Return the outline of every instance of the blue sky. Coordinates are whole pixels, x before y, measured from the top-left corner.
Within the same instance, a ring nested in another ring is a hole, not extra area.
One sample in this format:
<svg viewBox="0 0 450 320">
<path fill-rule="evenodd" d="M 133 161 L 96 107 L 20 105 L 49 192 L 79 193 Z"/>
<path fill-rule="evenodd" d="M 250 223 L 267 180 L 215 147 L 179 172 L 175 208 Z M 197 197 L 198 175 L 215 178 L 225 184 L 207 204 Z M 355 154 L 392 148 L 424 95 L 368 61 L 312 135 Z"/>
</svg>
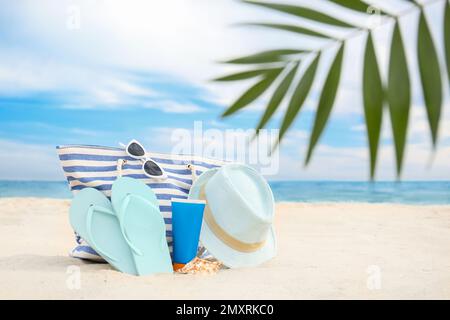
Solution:
<svg viewBox="0 0 450 320">
<path fill-rule="evenodd" d="M 170 132 L 177 128 L 192 130 L 194 121 L 203 121 L 204 128 L 229 129 L 254 127 L 268 98 L 264 96 L 253 106 L 231 118 L 222 121 L 219 114 L 249 85 L 245 83 L 228 85 L 214 83 L 209 80 L 236 69 L 216 62 L 262 50 L 294 45 L 301 42 L 303 46 L 317 47 L 317 41 L 309 38 L 250 28 L 236 27 L 236 23 L 252 21 L 295 21 L 295 19 L 228 0 L 107 1 L 43 0 L 39 2 L 0 0 L 0 127 L 0 179 L 56 180 L 64 179 L 53 147 L 64 144 L 92 144 L 116 146 L 119 141 L 125 142 L 133 138 L 143 141 L 148 149 L 158 152 L 171 152 Z M 361 55 L 365 39 L 363 35 L 349 42 L 346 50 L 344 74 L 332 118 L 310 167 L 304 168 L 302 164 L 323 74 L 334 53 L 332 49 L 325 53 L 317 81 L 301 115 L 282 145 L 280 151 L 280 171 L 272 179 L 343 180 L 365 180 L 368 175 L 366 140 L 363 123 L 361 88 Z M 404 178 L 408 180 L 450 179 L 450 103 L 447 89 L 438 151 L 432 154 L 414 53 L 415 39 L 411 31 L 406 38 L 413 81 L 413 107 Z M 387 116 L 384 120 L 382 144 L 377 178 L 384 180 L 395 179 L 393 151 Z M 391 25 L 387 24 L 376 33 L 378 57 L 385 73 Z M 441 3 L 437 3 L 427 11 L 430 21 L 441 21 Z M 405 31 L 415 27 L 415 14 L 401 21 Z M 368 23 L 362 16 L 339 12 L 357 23 Z M 390 1 L 390 6 L 402 9 L 408 6 L 403 0 Z M 437 22 L 433 27 L 435 39 L 443 39 Z M 271 128 L 278 127 L 281 113 L 270 124 Z M 79 27 L 73 27 L 73 16 L 79 17 Z M 324 7 L 323 1 L 315 1 L 311 6 Z M 343 35 L 343 30 L 327 30 Z M 307 1 L 285 1 L 296 3 L 311 3 Z M 441 40 L 436 43 L 442 48 Z"/>
</svg>

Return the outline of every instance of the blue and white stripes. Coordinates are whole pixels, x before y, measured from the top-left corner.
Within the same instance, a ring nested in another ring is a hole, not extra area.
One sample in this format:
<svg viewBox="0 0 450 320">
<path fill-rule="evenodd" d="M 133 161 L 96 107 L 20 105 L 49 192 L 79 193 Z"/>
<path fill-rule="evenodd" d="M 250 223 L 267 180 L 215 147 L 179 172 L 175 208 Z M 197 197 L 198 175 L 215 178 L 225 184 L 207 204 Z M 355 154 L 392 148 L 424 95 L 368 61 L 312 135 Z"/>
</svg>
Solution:
<svg viewBox="0 0 450 320">
<path fill-rule="evenodd" d="M 172 251 L 172 219 L 171 198 L 183 199 L 187 197 L 192 184 L 192 172 L 188 166 L 193 165 L 198 175 L 209 169 L 223 165 L 224 161 L 209 159 L 187 155 L 174 155 L 154 153 L 147 153 L 147 157 L 151 158 L 159 164 L 165 171 L 168 178 L 162 181 L 151 179 L 143 174 L 141 161 L 132 158 L 127 155 L 124 149 L 96 146 L 72 145 L 56 147 L 66 177 L 74 195 L 80 190 L 90 187 L 100 190 L 108 197 L 110 197 L 112 184 L 119 175 L 139 179 L 148 185 L 155 193 L 159 202 L 161 212 L 166 224 L 166 234 L 170 249 Z M 94 260 L 99 260 L 99 256 L 81 239 L 77 238 L 78 246 L 70 253 L 75 257 Z M 122 166 L 118 165 L 123 160 L 127 162 Z"/>
</svg>

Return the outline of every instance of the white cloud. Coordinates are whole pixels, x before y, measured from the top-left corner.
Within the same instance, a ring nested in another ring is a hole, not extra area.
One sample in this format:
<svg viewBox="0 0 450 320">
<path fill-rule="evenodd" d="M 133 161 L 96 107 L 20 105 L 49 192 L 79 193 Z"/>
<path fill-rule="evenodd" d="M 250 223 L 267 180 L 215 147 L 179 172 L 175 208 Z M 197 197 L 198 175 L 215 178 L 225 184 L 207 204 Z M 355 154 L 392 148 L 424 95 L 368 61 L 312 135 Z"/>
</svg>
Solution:
<svg viewBox="0 0 450 320">
<path fill-rule="evenodd" d="M 166 100 L 167 101 L 162 100 L 164 101 L 160 101 L 144 103 L 143 106 L 144 108 L 157 109 L 167 113 L 173 113 L 186 114 L 192 113 L 203 112 L 206 110 L 195 104 L 189 103 L 182 103 Z"/>
<path fill-rule="evenodd" d="M 305 168 L 303 164 L 305 153 L 303 148 L 295 155 L 283 153 L 280 162 L 280 166 L 281 170 L 275 179 L 297 180 L 367 180 L 369 176 L 369 165 L 368 152 L 365 147 L 359 148 L 340 148 L 321 145 L 316 150 L 312 160 L 309 166 Z M 412 144 L 407 147 L 407 153 L 403 172 L 402 176 L 402 180 L 450 180 L 450 169 L 448 164 L 448 160 L 450 156 L 450 147 L 448 146 L 439 148 L 434 156 L 430 149 L 425 145 Z M 377 180 L 396 180 L 394 152 L 392 146 L 384 146 L 380 148 L 377 169 Z"/>
<path fill-rule="evenodd" d="M 431 143 L 431 134 L 427 116 L 425 106 L 421 105 L 413 105 L 411 106 L 408 133 L 408 142 L 415 144 Z M 439 133 L 438 138 L 440 142 L 447 142 L 450 137 L 450 100 L 442 105 L 441 121 L 439 127 Z M 392 142 L 392 130 L 388 110 L 384 108 L 384 113 L 381 137 L 382 143 Z M 365 123 L 362 124 L 354 125 L 350 130 L 361 135 L 366 135 L 366 128 Z"/>
<path fill-rule="evenodd" d="M 8 140 L 0 140 L 0 148 L 2 151 L 0 154 L 0 179 L 21 180 L 63 180 L 64 176 L 54 147 L 43 145 L 26 144 Z"/>
<path fill-rule="evenodd" d="M 160 72 L 200 86 L 206 89 L 205 95 L 222 104 L 229 104 L 243 89 L 242 85 L 214 85 L 207 81 L 233 69 L 228 66 L 216 63 L 217 61 L 276 47 L 296 47 L 300 38 L 302 48 L 309 47 L 316 42 L 309 38 L 280 32 L 246 27 L 233 27 L 237 22 L 273 20 L 280 18 L 284 21 L 295 21 L 295 18 L 240 3 L 236 1 L 220 0 L 175 0 L 154 2 L 137 0 L 125 2 L 121 1 L 95 2 L 82 0 L 71 3 L 46 0 L 37 13 L 31 1 L 26 1 L 11 7 L 7 14 L 13 15 L 14 23 L 8 31 L 18 42 L 33 43 L 33 51 L 41 51 L 46 53 L 28 55 L 29 48 L 17 48 L 15 52 L 3 53 L 5 65 L 12 66 L 3 72 L 5 81 L 0 81 L 0 91 L 2 86 L 7 90 L 50 89 L 65 86 L 81 89 L 88 92 L 87 97 L 93 99 L 93 103 L 79 102 L 80 107 L 97 106 L 96 102 L 113 105 L 120 104 L 122 90 L 103 83 L 98 78 L 116 76 L 106 69 L 112 67 L 127 70 Z M 79 5 L 81 16 L 80 30 L 68 30 L 65 21 L 70 18 L 67 7 Z M 127 82 L 127 86 L 132 86 L 132 82 Z M 86 87 L 93 84 L 94 89 Z"/>
<path fill-rule="evenodd" d="M 8 30 L 22 39 L 34 38 L 33 43 L 45 48 L 50 47 L 54 55 L 65 54 L 63 61 L 83 61 L 90 65 L 112 65 L 126 69 L 159 71 L 192 80 L 203 80 L 211 75 L 211 67 L 216 65 L 215 60 L 253 48 L 263 37 L 256 36 L 253 41 L 248 37 L 241 37 L 243 31 L 229 26 L 245 19 L 247 13 L 255 11 L 233 1 L 217 1 L 197 0 L 193 1 L 177 0 L 154 2 L 138 0 L 126 1 L 97 1 L 81 0 L 69 4 L 79 6 L 81 14 L 80 30 L 68 30 L 65 21 L 70 18 L 67 11 L 69 3 L 62 1 L 47 1 L 41 5 L 38 13 L 32 1 L 25 1 L 10 8 L 7 14 L 13 14 L 15 29 Z M 47 54 L 48 61 L 55 57 Z M 58 42 L 58 48 L 53 47 Z"/>
<path fill-rule="evenodd" d="M 79 62 L 68 63 L 63 61 L 57 61 L 34 54 L 24 52 L 7 48 L 0 50 L 0 96 L 19 96 L 43 92 L 49 95 L 55 94 L 61 97 L 64 93 L 64 99 L 61 103 L 61 108 L 69 108 L 88 109 L 102 107 L 112 108 L 121 106 L 134 100 L 159 97 L 158 93 L 137 83 L 133 83 L 133 79 L 113 70 L 107 71 L 102 71 L 97 68 L 87 66 Z"/>
<path fill-rule="evenodd" d="M 37 13 L 32 1 L 28 0 L 11 6 L 5 14 L 10 15 L 13 22 L 7 32 L 19 45 L 13 52 L 11 48 L 2 48 L 0 70 L 0 90 L 43 89 L 66 87 L 79 88 L 87 92 L 87 98 L 69 107 L 84 107 L 102 105 L 122 106 L 123 94 L 130 96 L 141 95 L 147 88 L 138 87 L 131 79 L 122 80 L 120 75 L 114 75 L 108 68 L 157 72 L 169 75 L 180 81 L 185 81 L 206 89 L 205 98 L 227 106 L 245 90 L 245 84 L 212 84 L 207 81 L 230 71 L 240 69 L 216 63 L 217 61 L 255 52 L 259 50 L 280 47 L 309 47 L 316 42 L 310 38 L 276 31 L 264 30 L 247 27 L 233 27 L 234 24 L 249 21 L 298 21 L 294 17 L 227 0 L 184 0 L 154 1 L 134 0 L 125 2 L 120 0 L 100 1 L 79 0 L 72 2 L 45 0 Z M 335 108 L 334 115 L 362 115 L 361 79 L 363 50 L 366 37 L 362 35 L 347 43 L 346 64 Z M 387 24 L 375 33 L 382 74 L 386 75 L 391 25 Z M 70 16 L 69 6 L 78 6 L 80 10 L 80 30 L 70 30 L 65 25 Z M 369 24 L 371 20 L 346 10 L 341 12 L 342 16 L 363 25 Z M 415 62 L 415 37 L 406 37 L 408 58 L 414 68 Z M 415 101 L 421 97 L 417 69 L 412 69 Z M 286 2 L 301 3 L 320 8 L 331 7 L 323 1 L 292 0 Z M 404 30 L 411 30 L 416 25 L 417 15 L 412 15 L 403 21 Z M 306 106 L 310 109 L 315 109 L 320 84 L 315 89 Z M 428 13 L 432 19 L 442 19 L 438 6 L 432 6 Z M 29 47 L 20 48 L 21 42 L 33 44 L 33 54 L 27 54 Z M 259 112 L 265 103 L 261 102 L 246 110 Z M 113 77 L 112 81 L 122 81 L 124 86 L 112 85 L 104 80 Z M 321 68 L 318 78 L 322 80 L 327 70 L 326 66 Z M 396 2 L 395 8 L 407 8 L 411 6 Z M 333 55 L 325 54 L 325 60 L 331 61 Z M 382 3 L 384 7 L 391 5 L 378 1 L 368 1 L 372 3 Z M 338 33 L 345 35 L 349 32 L 339 29 Z M 333 11 L 337 7 L 331 5 Z"/>
</svg>

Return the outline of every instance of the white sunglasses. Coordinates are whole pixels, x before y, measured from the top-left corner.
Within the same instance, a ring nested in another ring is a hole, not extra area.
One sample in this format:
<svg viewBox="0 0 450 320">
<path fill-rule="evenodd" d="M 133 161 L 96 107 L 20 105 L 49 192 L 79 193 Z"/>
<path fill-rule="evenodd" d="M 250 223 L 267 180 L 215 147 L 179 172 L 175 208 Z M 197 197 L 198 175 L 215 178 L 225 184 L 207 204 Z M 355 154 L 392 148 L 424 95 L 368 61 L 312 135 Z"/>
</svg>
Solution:
<svg viewBox="0 0 450 320">
<path fill-rule="evenodd" d="M 146 157 L 146 152 L 144 147 L 138 141 L 133 139 L 125 146 L 124 144 L 120 143 L 121 146 L 124 147 L 127 154 L 134 159 L 141 160 L 143 164 L 142 165 L 142 169 L 147 177 L 158 179 L 165 179 L 168 177 L 162 167 L 153 160 Z"/>
</svg>

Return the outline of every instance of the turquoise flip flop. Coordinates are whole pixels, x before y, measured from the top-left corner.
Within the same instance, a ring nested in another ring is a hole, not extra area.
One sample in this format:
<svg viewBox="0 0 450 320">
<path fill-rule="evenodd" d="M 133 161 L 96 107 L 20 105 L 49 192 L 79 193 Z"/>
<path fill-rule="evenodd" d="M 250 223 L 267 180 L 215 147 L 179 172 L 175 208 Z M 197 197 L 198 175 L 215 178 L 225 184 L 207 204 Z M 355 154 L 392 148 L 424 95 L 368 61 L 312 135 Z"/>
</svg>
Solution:
<svg viewBox="0 0 450 320">
<path fill-rule="evenodd" d="M 140 275 L 147 275 L 157 273 L 172 273 L 173 269 L 166 237 L 166 229 L 163 217 L 160 212 L 156 196 L 152 190 L 142 182 L 138 180 L 126 177 L 120 177 L 113 183 L 111 200 L 113 208 L 120 223 L 121 230 L 125 240 L 132 251 L 137 273 Z"/>
<path fill-rule="evenodd" d="M 74 230 L 99 254 L 111 265 L 116 269 L 122 272 L 135 275 L 138 274 L 135 265 L 132 252 L 129 247 L 122 234 L 119 222 L 114 212 L 110 201 L 102 193 L 95 189 L 91 188 L 87 188 L 80 191 L 73 199 L 70 210 L 70 222 Z"/>
</svg>

